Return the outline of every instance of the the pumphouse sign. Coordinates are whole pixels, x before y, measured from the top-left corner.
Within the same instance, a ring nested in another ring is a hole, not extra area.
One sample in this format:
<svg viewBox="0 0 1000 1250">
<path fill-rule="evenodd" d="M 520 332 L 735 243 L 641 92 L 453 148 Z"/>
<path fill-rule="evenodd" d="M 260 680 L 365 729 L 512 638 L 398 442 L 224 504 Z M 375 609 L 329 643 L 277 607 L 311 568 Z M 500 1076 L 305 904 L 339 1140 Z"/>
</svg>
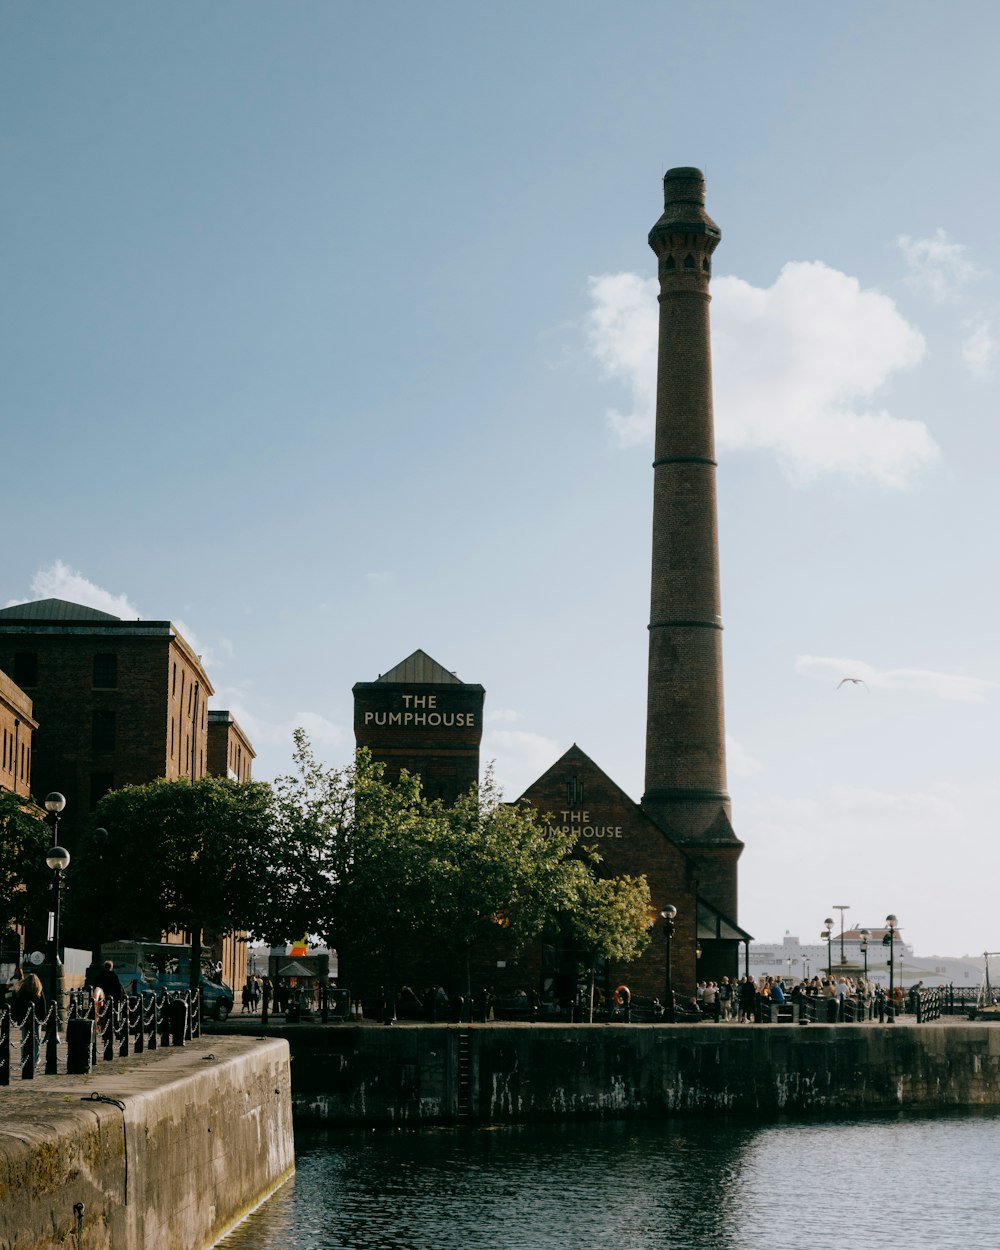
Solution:
<svg viewBox="0 0 1000 1250">
<path fill-rule="evenodd" d="M 464 683 L 422 651 L 417 651 L 373 682 L 358 683 L 353 687 L 355 736 L 358 747 L 367 747 L 377 759 L 385 761 L 388 777 L 397 777 L 402 768 L 421 776 L 426 795 L 450 802 L 479 780 L 479 759 L 485 691 L 481 685 Z"/>
</svg>

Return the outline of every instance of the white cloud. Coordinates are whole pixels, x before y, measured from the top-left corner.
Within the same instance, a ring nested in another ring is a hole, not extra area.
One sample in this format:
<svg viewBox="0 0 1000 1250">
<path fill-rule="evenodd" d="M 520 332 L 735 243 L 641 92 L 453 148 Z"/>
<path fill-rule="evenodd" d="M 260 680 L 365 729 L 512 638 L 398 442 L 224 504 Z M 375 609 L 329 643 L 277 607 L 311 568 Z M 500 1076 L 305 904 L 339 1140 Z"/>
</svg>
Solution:
<svg viewBox="0 0 1000 1250">
<path fill-rule="evenodd" d="M 593 306 L 588 318 L 588 336 L 591 350 L 607 377 L 624 383 L 631 392 L 632 410 L 626 415 L 612 408 L 608 413 L 608 421 L 623 447 L 651 441 L 655 404 L 658 318 L 656 281 L 646 281 L 631 273 L 618 273 L 591 278 L 589 283 Z"/>
<path fill-rule="evenodd" d="M 967 258 L 965 245 L 954 242 L 944 229 L 938 228 L 932 237 L 920 239 L 905 235 L 898 236 L 896 242 L 902 252 L 909 271 L 908 282 L 912 288 L 930 297 L 934 302 L 943 303 L 954 299 L 967 284 L 983 275 Z"/>
<path fill-rule="evenodd" d="M 762 768 L 761 762 L 757 759 L 738 741 L 727 733 L 726 738 L 726 759 L 729 772 L 738 777 L 745 778 L 757 774 Z"/>
<path fill-rule="evenodd" d="M 971 373 L 980 380 L 989 380 L 993 375 L 993 367 L 1000 345 L 1000 337 L 996 323 L 991 319 L 984 319 L 972 327 L 961 349 L 962 360 Z"/>
<path fill-rule="evenodd" d="M 482 758 L 495 760 L 495 775 L 506 797 L 512 799 L 519 796 L 558 759 L 562 752 L 555 741 L 540 735 L 524 731 L 494 729 L 484 735 Z"/>
<path fill-rule="evenodd" d="M 715 279 L 712 309 L 716 440 L 722 449 L 762 448 L 776 455 L 788 479 L 801 484 L 831 472 L 893 488 L 908 485 L 920 469 L 937 457 L 938 449 L 923 423 L 901 419 L 874 405 L 874 396 L 897 371 L 915 366 L 924 355 L 924 339 L 885 295 L 862 289 L 857 280 L 818 262 L 786 264 L 773 286 L 761 290 L 734 276 Z M 592 308 L 588 326 L 590 348 L 607 377 L 623 382 L 632 394 L 630 412 L 610 411 L 607 419 L 623 445 L 651 442 L 654 422 L 657 321 L 657 284 L 626 273 L 591 279 Z"/>
<path fill-rule="evenodd" d="M 204 644 L 187 624 L 181 618 L 173 618 L 172 623 L 198 657 L 206 671 L 217 658 L 209 647 Z"/>
<path fill-rule="evenodd" d="M 238 686 L 217 691 L 212 700 L 213 706 L 229 710 L 247 734 L 256 751 L 263 746 L 285 747 L 291 755 L 294 729 L 303 728 L 312 743 L 317 748 L 341 747 L 348 739 L 350 734 L 344 727 L 316 712 L 300 711 L 278 720 L 269 720 L 252 710 L 246 702 L 246 690 Z"/>
<path fill-rule="evenodd" d="M 959 674 L 915 669 L 892 669 L 880 670 L 860 660 L 831 657 L 816 657 L 805 655 L 795 659 L 795 672 L 828 683 L 835 689 L 843 678 L 860 678 L 868 688 L 905 691 L 928 694 L 947 700 L 982 702 L 987 692 L 998 687 L 1000 683 Z M 861 686 L 843 686 L 844 691 L 861 692 Z"/>
<path fill-rule="evenodd" d="M 523 718 L 523 714 L 513 709 L 497 709 L 486 713 L 485 720 L 489 723 L 501 722 L 504 723 L 515 723 Z"/>
<path fill-rule="evenodd" d="M 100 610 L 125 619 L 135 619 L 140 617 L 139 611 L 124 594 L 116 595 L 99 587 L 79 572 L 72 569 L 61 560 L 56 560 L 52 565 L 39 569 L 33 577 L 30 588 L 30 599 L 58 598 Z M 5 606 L 9 607 L 25 602 L 23 598 L 8 601 Z"/>
</svg>

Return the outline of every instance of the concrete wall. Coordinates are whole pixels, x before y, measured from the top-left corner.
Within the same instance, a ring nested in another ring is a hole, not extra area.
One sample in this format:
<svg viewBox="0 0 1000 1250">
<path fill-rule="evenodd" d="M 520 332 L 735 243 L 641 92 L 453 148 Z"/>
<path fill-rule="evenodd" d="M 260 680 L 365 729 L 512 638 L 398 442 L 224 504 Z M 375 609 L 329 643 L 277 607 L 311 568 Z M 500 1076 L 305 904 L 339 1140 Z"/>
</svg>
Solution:
<svg viewBox="0 0 1000 1250">
<path fill-rule="evenodd" d="M 759 1113 L 1000 1105 L 1000 1028 L 991 1025 L 797 1026 L 570 1026 L 547 1025 L 397 1026 L 390 1027 L 289 1028 L 293 1056 L 293 1109 L 297 1120 L 347 1124 L 412 1124 L 468 1118 L 487 1123 L 561 1117 L 693 1112 Z"/>
<path fill-rule="evenodd" d="M 84 1246 L 89 1250 L 198 1250 L 213 1243 L 274 1190 L 294 1169 L 288 1049 L 284 1041 L 215 1035 L 178 1049 L 163 1049 L 97 1066 L 89 1076 L 38 1077 L 0 1090 L 0 1247 L 30 1250 Z M 114 1101 L 91 1101 L 93 1090 Z"/>
</svg>

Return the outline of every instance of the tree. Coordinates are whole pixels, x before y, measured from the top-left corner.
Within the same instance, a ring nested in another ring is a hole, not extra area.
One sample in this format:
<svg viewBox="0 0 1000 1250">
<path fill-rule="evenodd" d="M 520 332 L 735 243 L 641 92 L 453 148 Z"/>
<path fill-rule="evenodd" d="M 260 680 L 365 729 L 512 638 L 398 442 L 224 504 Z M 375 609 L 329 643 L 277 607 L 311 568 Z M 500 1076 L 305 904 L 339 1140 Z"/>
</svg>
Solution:
<svg viewBox="0 0 1000 1250">
<path fill-rule="evenodd" d="M 271 942 L 305 934 L 315 935 L 335 946 L 349 933 L 353 941 L 381 947 L 397 915 L 412 919 L 416 850 L 423 842 L 418 829 L 429 820 L 418 779 L 404 773 L 397 784 L 386 782 L 384 764 L 374 760 L 368 750 L 359 750 L 350 768 L 326 768 L 316 760 L 305 732 L 295 730 L 295 774 L 275 780 L 274 860 L 253 932 Z"/>
<path fill-rule="evenodd" d="M 593 1020 L 595 966 L 598 958 L 627 963 L 639 958 L 650 941 L 652 905 L 648 882 L 645 876 L 598 877 L 588 870 L 578 882 L 578 890 L 573 905 L 558 917 L 561 940 L 572 949 L 587 953 L 589 966 L 589 1018 Z"/>
<path fill-rule="evenodd" d="M 207 777 L 195 781 L 160 779 L 143 786 L 129 786 L 105 795 L 94 814 L 94 829 L 81 847 L 82 871 L 75 877 L 72 898 L 74 917 L 98 907 L 102 935 L 156 940 L 162 932 L 188 932 L 192 946 L 191 973 L 193 988 L 200 974 L 200 947 L 205 928 L 221 933 L 252 929 L 258 911 L 260 882 L 266 880 L 272 852 L 272 794 L 268 784 Z"/>
<path fill-rule="evenodd" d="M 448 808 L 433 803 L 419 864 L 422 928 L 459 958 L 463 968 L 463 993 L 469 995 L 471 950 L 480 943 L 496 939 L 498 927 L 504 930 L 516 953 L 535 939 L 552 916 L 574 905 L 583 866 L 573 858 L 574 835 L 545 823 L 529 804 L 506 804 L 490 767 L 481 786 L 474 787 Z"/>
<path fill-rule="evenodd" d="M 527 804 L 506 804 L 492 772 L 450 806 L 423 797 L 419 777 L 403 772 L 397 782 L 386 781 L 384 765 L 363 748 L 349 768 L 327 768 L 317 762 L 304 731 L 295 731 L 295 774 L 275 781 L 275 822 L 271 864 L 252 932 L 272 942 L 311 933 L 340 948 L 346 943 L 369 954 L 389 950 L 391 967 L 396 944 L 406 934 L 428 939 L 453 954 L 463 968 L 463 992 L 470 993 L 470 952 L 503 934 L 516 953 L 561 919 L 594 954 L 627 959 L 641 952 L 647 940 L 649 892 L 644 878 L 595 878 L 596 854 L 578 848 L 574 832 L 553 825 Z"/>
<path fill-rule="evenodd" d="M 49 846 L 49 833 L 45 821 L 45 813 L 31 801 L 6 790 L 0 790 L 0 935 L 16 924 L 24 923 L 39 910 L 52 874 L 44 862 Z"/>
</svg>

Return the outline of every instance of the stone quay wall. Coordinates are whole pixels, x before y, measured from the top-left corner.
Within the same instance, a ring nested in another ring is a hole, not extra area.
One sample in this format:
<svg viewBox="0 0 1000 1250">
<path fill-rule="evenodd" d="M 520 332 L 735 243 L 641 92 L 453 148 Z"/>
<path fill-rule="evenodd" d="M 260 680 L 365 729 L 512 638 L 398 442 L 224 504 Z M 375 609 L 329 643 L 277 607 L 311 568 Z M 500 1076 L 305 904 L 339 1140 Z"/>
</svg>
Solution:
<svg viewBox="0 0 1000 1250">
<path fill-rule="evenodd" d="M 215 1242 L 276 1189 L 295 1170 L 288 1047 L 284 1040 L 212 1035 L 178 1048 L 167 1048 L 97 1065 L 88 1076 L 38 1076 L 31 1082 L 16 1080 L 0 1091 L 0 1247 L 34 1250 L 84 1246 L 89 1250 L 202 1250 Z"/>
<path fill-rule="evenodd" d="M 436 1122 L 501 1123 L 573 1117 L 722 1113 L 758 1115 L 1000 1105 L 1000 1027 L 987 1024 L 912 1025 L 681 1025 L 397 1025 L 391 1026 L 276 1026 L 290 1040 L 293 1056 L 293 1110 L 296 1121 L 342 1125 L 413 1125 Z"/>
</svg>

